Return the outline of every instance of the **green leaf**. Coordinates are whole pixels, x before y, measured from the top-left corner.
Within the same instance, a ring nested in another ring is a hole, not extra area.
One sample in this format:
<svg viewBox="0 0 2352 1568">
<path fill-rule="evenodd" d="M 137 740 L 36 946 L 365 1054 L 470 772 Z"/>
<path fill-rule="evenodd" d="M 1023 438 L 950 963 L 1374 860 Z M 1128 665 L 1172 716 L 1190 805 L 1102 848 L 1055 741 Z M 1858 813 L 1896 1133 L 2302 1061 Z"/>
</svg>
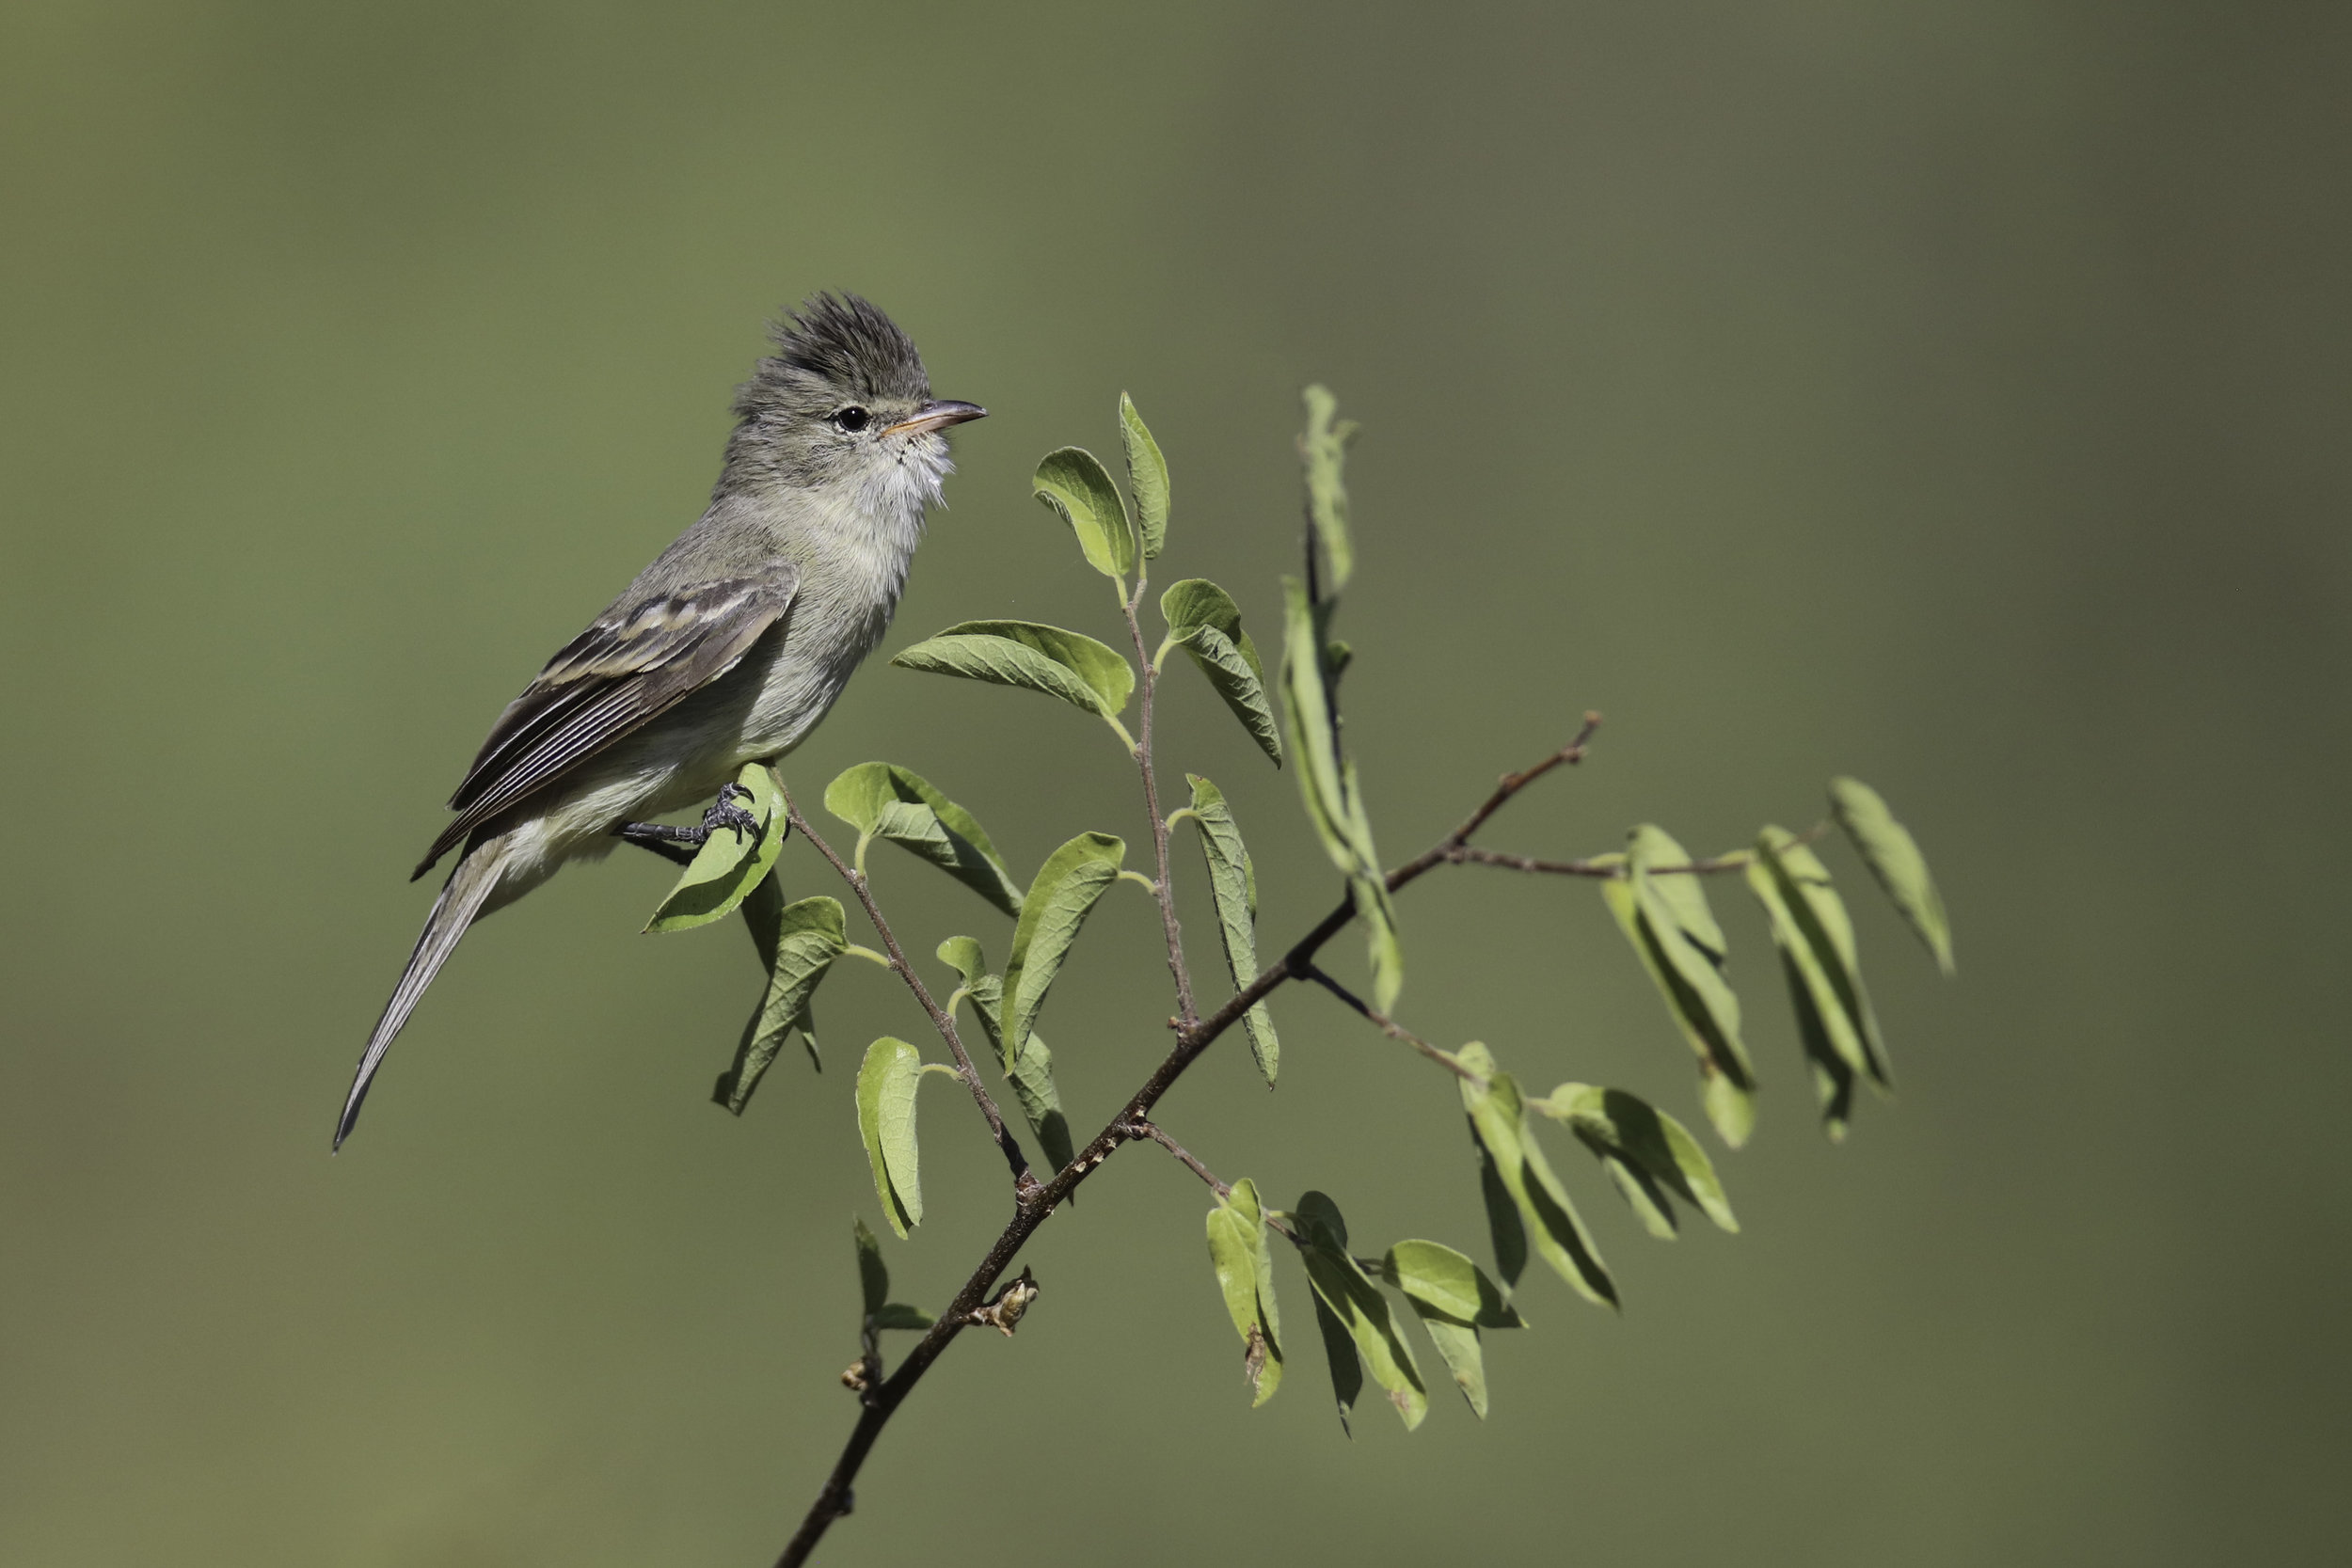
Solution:
<svg viewBox="0 0 2352 1568">
<path fill-rule="evenodd" d="M 886 1036 L 874 1041 L 866 1054 L 858 1077 L 856 1099 L 860 1131 L 885 1217 L 902 1240 L 922 1216 L 916 1130 L 916 1090 L 923 1072 L 919 1054 L 913 1045 Z"/>
<path fill-rule="evenodd" d="M 959 935 L 944 940 L 935 950 L 938 958 L 955 970 L 967 990 L 993 976 L 986 960 L 984 949 L 976 939 Z M 991 1038 L 994 1038 L 994 1027 L 991 1024 Z"/>
<path fill-rule="evenodd" d="M 1429 1311 L 1420 1300 L 1407 1297 L 1423 1328 L 1474 1413 L 1482 1420 L 1487 1416 L 1489 1405 L 1479 1331 Z"/>
<path fill-rule="evenodd" d="M 1814 1018 L 1831 1050 L 1853 1070 L 1883 1088 L 1891 1082 L 1878 1023 L 1860 974 L 1852 927 L 1826 869 L 1811 849 L 1784 829 L 1770 825 L 1760 832 L 1756 852 L 1745 868 L 1746 880 L 1767 913 L 1785 963 L 1803 983 Z"/>
<path fill-rule="evenodd" d="M 903 651 L 891 660 L 894 665 L 1043 692 L 1106 718 L 1121 712 L 1133 689 L 1136 675 L 1125 658 L 1103 642 L 1075 632 L 1027 622 L 993 620 L 962 623 Z"/>
<path fill-rule="evenodd" d="M 1677 873 L 1650 878 L 1657 902 L 1670 913 L 1671 920 L 1695 946 L 1719 964 L 1727 957 L 1728 943 L 1708 905 L 1701 879 L 1695 874 Z M 1640 824 L 1630 831 L 1628 865 L 1636 872 L 1654 873 L 1658 868 L 1685 866 L 1693 863 L 1693 857 L 1665 831 L 1653 824 Z"/>
<path fill-rule="evenodd" d="M 1253 866 L 1226 799 L 1213 783 L 1200 775 L 1187 774 L 1195 820 L 1198 826 L 1229 969 L 1237 992 L 1256 981 L 1259 972 L 1255 947 L 1256 890 Z M 1243 1016 L 1256 1063 L 1270 1087 L 1275 1082 L 1279 1067 L 1279 1043 L 1267 1006 L 1260 1002 Z"/>
<path fill-rule="evenodd" d="M 1326 387 L 1309 386 L 1303 394 L 1308 424 L 1300 442 L 1308 496 L 1307 511 L 1313 540 L 1320 546 L 1329 578 L 1324 592 L 1327 597 L 1343 588 L 1352 573 L 1353 558 L 1347 517 L 1347 498 L 1343 477 L 1345 451 L 1359 428 L 1355 421 L 1336 420 L 1336 400 Z"/>
<path fill-rule="evenodd" d="M 1954 973 L 1952 944 L 1947 913 L 1923 856 L 1908 830 L 1895 818 L 1880 794 L 1851 776 L 1833 779 L 1829 787 L 1834 816 L 1888 896 L 1927 946 L 1947 976 Z"/>
<path fill-rule="evenodd" d="M 1141 419 L 1130 398 L 1122 391 L 1120 402 L 1121 431 L 1125 450 L 1129 487 L 1134 497 L 1144 558 L 1156 559 L 1164 548 L 1169 513 L 1170 491 L 1168 467 L 1160 449 Z"/>
<path fill-rule="evenodd" d="M 880 761 L 854 766 L 834 778 L 825 791 L 825 808 L 862 835 L 885 838 L 948 872 L 1006 913 L 1017 917 L 1023 895 L 1007 863 L 975 816 L 911 769 Z"/>
<path fill-rule="evenodd" d="M 1488 1410 L 1488 1402 L 1479 1334 L 1480 1327 L 1521 1327 L 1524 1323 L 1499 1288 L 1468 1257 L 1441 1243 L 1410 1239 L 1391 1246 L 1383 1259 L 1383 1277 L 1404 1292 L 1475 1414 L 1483 1420 Z"/>
<path fill-rule="evenodd" d="M 1264 689 L 1255 649 L 1245 640 L 1238 644 L 1214 626 L 1195 626 L 1177 641 L 1226 705 L 1279 768 L 1283 759 L 1279 729 Z"/>
<path fill-rule="evenodd" d="M 1009 1074 L 1013 1062 L 1001 1032 L 1002 980 L 988 968 L 984 951 L 975 938 L 957 936 L 946 940 L 936 948 L 937 957 L 959 973 L 964 996 L 969 999 L 1003 1070 Z"/>
<path fill-rule="evenodd" d="M 1027 1039 L 1047 993 L 1085 920 L 1104 892 L 1117 879 L 1124 853 L 1123 840 L 1112 835 L 1087 832 L 1075 837 L 1050 855 L 1026 894 L 1002 988 L 1006 1001 L 1005 1034 L 1016 1060 Z"/>
<path fill-rule="evenodd" d="M 1702 1101 L 1716 1130 L 1729 1147 L 1740 1148 L 1753 1130 L 1755 1072 L 1740 1036 L 1740 1004 L 1721 973 L 1727 946 L 1692 874 L 1653 874 L 1651 867 L 1688 865 L 1692 857 L 1663 831 L 1646 824 L 1633 831 L 1630 852 L 1615 860 L 1626 874 L 1600 883 L 1604 899 L 1664 999 L 1677 1024 L 1698 1058 L 1702 1076 Z"/>
<path fill-rule="evenodd" d="M 1523 1272 L 1528 1254 L 1526 1234 L 1517 1201 L 1502 1180 L 1491 1150 L 1478 1139 L 1482 1203 L 1486 1212 L 1498 1272 L 1506 1286 L 1516 1286 Z"/>
<path fill-rule="evenodd" d="M 1052 1074 L 1052 1055 L 1040 1036 L 1032 1031 L 1008 1078 L 1027 1122 L 1038 1136 L 1043 1153 L 1057 1173 L 1070 1164 L 1074 1152 L 1072 1135 Z"/>
<path fill-rule="evenodd" d="M 1205 578 L 1187 578 L 1173 585 L 1162 595 L 1161 610 L 1171 638 L 1181 641 L 1200 630 L 1219 633 L 1240 657 L 1248 677 L 1262 687 L 1264 679 L 1262 658 L 1243 626 L 1237 603 L 1221 588 Z"/>
<path fill-rule="evenodd" d="M 1813 999 L 1809 984 L 1786 948 L 1781 948 L 1780 957 L 1794 1012 L 1800 1042 L 1806 1057 L 1826 1134 L 1833 1143 L 1842 1142 L 1850 1124 L 1859 1074 L 1837 1052 Z"/>
<path fill-rule="evenodd" d="M 1550 1169 L 1524 1118 L 1522 1095 L 1511 1075 L 1497 1069 L 1489 1050 L 1473 1041 L 1456 1053 L 1459 1061 L 1485 1081 L 1462 1080 L 1460 1089 L 1473 1136 L 1491 1160 L 1497 1176 L 1532 1231 L 1536 1249 L 1564 1279 L 1591 1301 L 1616 1307 L 1619 1299 L 1612 1277 L 1566 1193 Z"/>
<path fill-rule="evenodd" d="M 734 782 L 752 792 L 747 809 L 758 826 L 745 834 L 723 829 L 710 833 L 644 928 L 647 933 L 675 931 L 710 924 L 734 911 L 761 881 L 774 863 L 790 826 L 782 793 L 766 764 L 746 764 Z"/>
<path fill-rule="evenodd" d="M 1302 1231 L 1303 1258 L 1317 1301 L 1343 1331 L 1374 1378 L 1382 1386 L 1408 1431 L 1418 1427 L 1427 1412 L 1426 1392 L 1409 1346 L 1397 1332 L 1387 1301 L 1358 1266 L 1348 1250 L 1346 1227 L 1335 1203 L 1324 1194 L 1311 1191 L 1303 1195 L 1293 1215 Z M 1337 1357 L 1333 1356 L 1335 1386 L 1339 1383 Z"/>
<path fill-rule="evenodd" d="M 1298 579 L 1285 578 L 1285 654 L 1281 684 L 1297 778 L 1306 810 L 1335 866 L 1350 876 L 1360 870 L 1350 835 L 1353 815 L 1345 793 L 1335 712 L 1325 681 L 1317 614 Z"/>
<path fill-rule="evenodd" d="M 1333 1314 L 1320 1292 L 1312 1292 L 1311 1298 L 1319 1333 L 1326 1354 L 1343 1433 L 1352 1436 L 1350 1415 L 1362 1387 L 1363 1376 L 1362 1364 L 1347 1324 Z"/>
<path fill-rule="evenodd" d="M 1205 1229 L 1212 1263 L 1229 1315 L 1247 1347 L 1250 1344 L 1251 1331 L 1259 1326 L 1255 1259 L 1257 1232 L 1263 1229 L 1262 1220 L 1255 1224 L 1222 1198 L 1207 1212 Z"/>
<path fill-rule="evenodd" d="M 1559 1085 L 1548 1099 L 1527 1101 L 1529 1107 L 1565 1123 L 1600 1160 L 1613 1181 L 1653 1235 L 1671 1240 L 1677 1224 L 1669 1192 L 1702 1211 L 1719 1228 L 1735 1233 L 1740 1227 L 1704 1148 L 1678 1122 L 1626 1091 L 1569 1083 Z"/>
<path fill-rule="evenodd" d="M 1184 648 L 1231 710 L 1279 768 L 1283 761 L 1280 736 L 1265 689 L 1262 659 L 1242 626 L 1238 608 L 1224 590 L 1203 578 L 1178 581 L 1162 596 L 1161 609 L 1172 641 Z"/>
<path fill-rule="evenodd" d="M 861 1218 L 853 1218 L 853 1230 L 862 1290 L 865 1316 L 868 1318 L 881 1311 L 889 1297 L 889 1275 L 877 1240 Z"/>
<path fill-rule="evenodd" d="M 1336 715 L 1325 679 L 1317 635 L 1317 614 L 1297 580 L 1285 578 L 1286 641 L 1282 684 L 1302 800 L 1333 863 L 1348 877 L 1357 913 L 1364 921 L 1376 1005 L 1384 1011 L 1391 1007 L 1403 981 L 1403 962 L 1394 912 L 1372 833 L 1354 764 L 1341 755 Z"/>
<path fill-rule="evenodd" d="M 1052 1056 L 1041 1037 L 1032 1031 L 1015 1060 L 1008 1055 L 1001 1028 L 1002 981 L 988 970 L 984 953 L 975 939 L 958 936 L 939 944 L 938 957 L 958 970 L 963 980 L 963 990 L 1030 1127 L 1037 1135 L 1044 1154 L 1057 1171 L 1069 1165 L 1074 1152 L 1073 1141 L 1052 1074 Z"/>
<path fill-rule="evenodd" d="M 1444 1244 L 1423 1240 L 1409 1240 L 1393 1244 L 1383 1259 L 1384 1277 L 1419 1304 L 1462 1323 L 1499 1328 L 1522 1327 L 1525 1323 L 1499 1288 L 1470 1258 Z"/>
<path fill-rule="evenodd" d="M 1211 1258 L 1229 1313 L 1244 1343 L 1244 1374 L 1253 1392 L 1253 1408 L 1269 1401 L 1279 1385 L 1283 1362 L 1269 1250 L 1261 1201 L 1253 1183 L 1245 1178 L 1208 1213 L 1206 1227 Z"/>
<path fill-rule="evenodd" d="M 1395 924 L 1394 908 L 1382 878 L 1360 876 L 1350 879 L 1351 900 L 1366 927 L 1369 960 L 1373 974 L 1375 1002 L 1383 1012 L 1392 1008 L 1403 980 L 1403 959 Z"/>
<path fill-rule="evenodd" d="M 871 1318 L 875 1329 L 897 1330 L 923 1330 L 931 1327 L 935 1320 L 932 1316 L 910 1305 L 899 1303 L 888 1303 L 876 1309 Z"/>
<path fill-rule="evenodd" d="M 759 1006 L 746 1025 L 731 1067 L 717 1079 L 713 1101 L 740 1117 L 756 1085 L 792 1031 L 801 1032 L 814 1061 L 818 1056 L 810 1006 L 815 990 L 847 946 L 843 909 L 835 899 L 819 895 L 786 905 L 772 872 L 741 906 L 768 975 L 768 985 Z"/>
<path fill-rule="evenodd" d="M 1136 568 L 1136 539 L 1124 504 L 1107 471 L 1092 454 L 1078 448 L 1063 448 L 1048 454 L 1034 471 L 1034 496 L 1068 521 L 1089 563 L 1116 581 Z"/>
</svg>

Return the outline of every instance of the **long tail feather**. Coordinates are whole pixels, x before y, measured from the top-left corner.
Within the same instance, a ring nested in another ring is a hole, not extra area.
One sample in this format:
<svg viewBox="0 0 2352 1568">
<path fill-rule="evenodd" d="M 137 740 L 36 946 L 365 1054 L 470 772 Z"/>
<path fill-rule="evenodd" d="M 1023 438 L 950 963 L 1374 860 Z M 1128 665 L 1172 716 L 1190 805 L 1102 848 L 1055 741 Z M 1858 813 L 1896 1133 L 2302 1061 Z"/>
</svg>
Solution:
<svg viewBox="0 0 2352 1568">
<path fill-rule="evenodd" d="M 505 858 L 503 841 L 495 839 L 478 845 L 460 861 L 438 896 L 400 980 L 370 1038 L 360 1059 L 333 1138 L 337 1150 L 354 1128 L 364 1099 L 389 1048 L 499 881 Z"/>
</svg>

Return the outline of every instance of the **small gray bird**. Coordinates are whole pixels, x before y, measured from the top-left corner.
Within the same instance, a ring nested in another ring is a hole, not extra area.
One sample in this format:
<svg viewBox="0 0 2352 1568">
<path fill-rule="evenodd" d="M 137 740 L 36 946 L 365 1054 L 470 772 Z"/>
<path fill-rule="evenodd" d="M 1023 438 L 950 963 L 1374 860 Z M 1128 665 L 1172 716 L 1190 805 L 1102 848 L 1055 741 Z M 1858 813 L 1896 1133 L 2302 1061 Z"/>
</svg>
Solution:
<svg viewBox="0 0 2352 1568">
<path fill-rule="evenodd" d="M 952 467 L 944 430 L 986 413 L 973 404 L 934 399 L 914 344 L 878 308 L 853 295 L 818 294 L 774 328 L 775 355 L 759 360 L 733 404 L 738 419 L 708 508 L 503 710 L 449 805 L 456 814 L 413 875 L 421 878 L 453 847 L 465 847 L 361 1057 L 334 1136 L 337 1148 L 349 1134 L 385 1053 L 470 923 L 535 889 L 570 859 L 600 857 L 619 841 L 691 845 L 752 820 L 723 791 L 745 764 L 780 758 L 811 733 L 889 625 L 931 504 Z M 699 828 L 675 828 L 644 820 L 717 795 Z"/>
</svg>

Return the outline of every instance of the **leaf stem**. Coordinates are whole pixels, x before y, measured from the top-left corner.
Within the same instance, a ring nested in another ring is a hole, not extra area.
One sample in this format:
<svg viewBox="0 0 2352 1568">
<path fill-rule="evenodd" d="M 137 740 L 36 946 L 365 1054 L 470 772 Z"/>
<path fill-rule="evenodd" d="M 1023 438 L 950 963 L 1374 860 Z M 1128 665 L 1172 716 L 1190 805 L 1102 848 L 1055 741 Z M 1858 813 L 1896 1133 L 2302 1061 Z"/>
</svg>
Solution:
<svg viewBox="0 0 2352 1568">
<path fill-rule="evenodd" d="M 871 893 L 866 877 L 847 864 L 803 817 L 788 791 L 784 792 L 788 821 L 835 870 L 853 891 L 885 946 L 888 965 L 896 970 L 926 1011 L 954 1058 L 957 1072 L 971 1092 L 1012 1173 L 1017 1201 L 1041 1190 L 1025 1156 L 986 1088 L 961 1041 L 953 1018 L 938 1006 L 906 958 Z"/>
</svg>

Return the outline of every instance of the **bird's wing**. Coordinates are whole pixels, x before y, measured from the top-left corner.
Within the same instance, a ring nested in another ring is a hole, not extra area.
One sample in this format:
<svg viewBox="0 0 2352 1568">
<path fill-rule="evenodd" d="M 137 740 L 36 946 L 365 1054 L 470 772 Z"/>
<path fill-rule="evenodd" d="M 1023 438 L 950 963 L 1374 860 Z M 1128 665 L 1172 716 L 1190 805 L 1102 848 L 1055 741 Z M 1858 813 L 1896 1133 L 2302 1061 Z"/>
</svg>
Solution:
<svg viewBox="0 0 2352 1568">
<path fill-rule="evenodd" d="M 788 609 L 800 582 L 796 567 L 768 576 L 723 579 L 633 600 L 625 597 L 556 655 L 535 679 L 502 713 L 449 804 L 459 815 L 437 839 L 415 875 L 421 876 L 471 831 L 642 726 L 734 667 L 760 636 Z"/>
</svg>

